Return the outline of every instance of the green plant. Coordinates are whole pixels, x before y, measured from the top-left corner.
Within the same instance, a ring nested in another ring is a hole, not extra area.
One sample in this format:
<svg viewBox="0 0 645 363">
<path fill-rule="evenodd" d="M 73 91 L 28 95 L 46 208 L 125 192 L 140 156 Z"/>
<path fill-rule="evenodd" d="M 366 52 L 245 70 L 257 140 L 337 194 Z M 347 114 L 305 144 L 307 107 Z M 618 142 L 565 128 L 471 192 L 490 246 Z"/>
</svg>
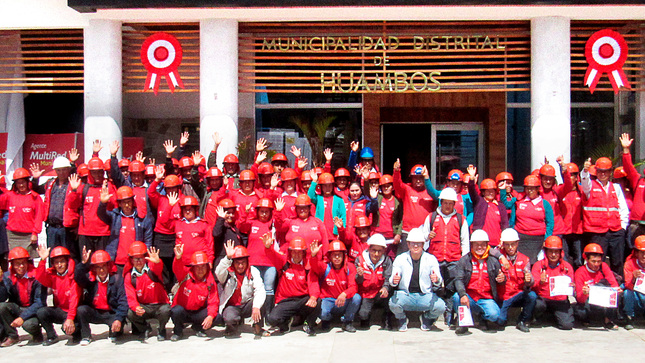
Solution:
<svg viewBox="0 0 645 363">
<path fill-rule="evenodd" d="M 326 114 L 320 114 L 312 116 L 307 115 L 297 115 L 289 117 L 289 121 L 300 129 L 305 137 L 308 141 L 312 150 L 312 161 L 314 165 L 323 165 L 323 149 L 325 136 L 332 123 L 336 118 L 336 116 L 330 116 Z"/>
</svg>

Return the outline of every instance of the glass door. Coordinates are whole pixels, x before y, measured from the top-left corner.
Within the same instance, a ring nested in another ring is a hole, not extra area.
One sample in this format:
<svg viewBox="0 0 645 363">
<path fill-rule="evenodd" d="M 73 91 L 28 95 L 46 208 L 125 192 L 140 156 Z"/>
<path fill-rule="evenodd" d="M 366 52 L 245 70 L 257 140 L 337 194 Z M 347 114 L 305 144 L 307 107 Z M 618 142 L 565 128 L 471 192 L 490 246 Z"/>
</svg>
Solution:
<svg viewBox="0 0 645 363">
<path fill-rule="evenodd" d="M 458 169 L 465 172 L 468 165 L 473 164 L 479 171 L 484 169 L 484 143 L 483 124 L 477 123 L 443 124 L 436 123 L 432 124 L 431 139 L 431 160 L 435 161 L 431 164 L 430 177 L 434 184 L 438 189 L 446 183 L 446 177 L 449 171 L 453 169 Z"/>
</svg>

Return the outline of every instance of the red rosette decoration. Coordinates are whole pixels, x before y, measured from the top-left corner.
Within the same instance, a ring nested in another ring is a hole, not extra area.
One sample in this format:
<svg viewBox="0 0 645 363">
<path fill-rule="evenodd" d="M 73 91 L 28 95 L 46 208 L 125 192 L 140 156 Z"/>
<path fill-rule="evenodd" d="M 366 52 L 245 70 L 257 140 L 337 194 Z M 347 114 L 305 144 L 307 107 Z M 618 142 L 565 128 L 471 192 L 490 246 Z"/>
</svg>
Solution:
<svg viewBox="0 0 645 363">
<path fill-rule="evenodd" d="M 628 46 L 625 40 L 621 34 L 610 29 L 603 29 L 593 34 L 586 43 L 585 50 L 585 56 L 589 65 L 586 72 L 584 80 L 585 86 L 589 86 L 591 94 L 593 93 L 600 78 L 605 73 L 607 73 L 615 93 L 619 92 L 620 87 L 632 89 L 622 68 L 628 56 Z"/>
<path fill-rule="evenodd" d="M 175 37 L 167 33 L 159 32 L 148 37 L 143 43 L 141 49 L 141 61 L 148 72 L 144 88 L 144 90 L 153 89 L 155 95 L 158 93 L 160 78 L 164 76 L 172 93 L 176 87 L 185 88 L 177 70 L 182 61 L 183 51 L 180 43 Z"/>
</svg>

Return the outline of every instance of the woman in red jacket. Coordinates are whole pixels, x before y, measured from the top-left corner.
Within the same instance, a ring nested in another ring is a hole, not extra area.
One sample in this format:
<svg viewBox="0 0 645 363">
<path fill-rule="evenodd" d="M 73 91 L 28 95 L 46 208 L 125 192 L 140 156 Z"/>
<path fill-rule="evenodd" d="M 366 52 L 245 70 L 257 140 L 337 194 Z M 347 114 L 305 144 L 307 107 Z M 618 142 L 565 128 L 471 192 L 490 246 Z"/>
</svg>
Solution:
<svg viewBox="0 0 645 363">
<path fill-rule="evenodd" d="M 188 266 L 191 262 L 190 257 L 197 251 L 201 251 L 207 254 L 209 261 L 212 265 L 214 258 L 214 248 L 212 232 L 212 227 L 205 221 L 198 217 L 199 202 L 195 197 L 183 195 L 180 199 L 177 193 L 171 193 L 167 196 L 169 203 L 167 209 L 164 213 L 160 213 L 163 219 L 171 218 L 171 209 L 179 202 L 181 213 L 181 218 L 175 218 L 171 221 L 174 227 L 176 238 L 176 245 L 183 245 L 183 264 Z M 173 261 L 173 272 L 175 270 Z"/>
<path fill-rule="evenodd" d="M 296 237 L 301 237 L 305 240 L 308 249 L 314 241 L 322 243 L 323 254 L 327 252 L 328 238 L 327 229 L 321 220 L 311 215 L 311 201 L 308 195 L 302 194 L 296 198 L 295 204 L 297 218 L 286 220 L 282 226 L 282 230 L 286 231 L 285 240 L 281 245 L 281 252 L 287 251 L 288 243 Z"/>
<path fill-rule="evenodd" d="M 32 258 L 38 255 L 36 250 L 38 242 L 38 234 L 42 231 L 43 213 L 43 204 L 42 200 L 38 194 L 30 190 L 29 180 L 30 176 L 29 172 L 23 168 L 18 168 L 13 175 L 13 179 L 14 183 L 11 191 L 5 192 L 0 196 L 0 210 L 9 211 L 7 226 L 8 247 L 10 250 L 16 247 L 22 247 L 28 250 Z"/>
</svg>

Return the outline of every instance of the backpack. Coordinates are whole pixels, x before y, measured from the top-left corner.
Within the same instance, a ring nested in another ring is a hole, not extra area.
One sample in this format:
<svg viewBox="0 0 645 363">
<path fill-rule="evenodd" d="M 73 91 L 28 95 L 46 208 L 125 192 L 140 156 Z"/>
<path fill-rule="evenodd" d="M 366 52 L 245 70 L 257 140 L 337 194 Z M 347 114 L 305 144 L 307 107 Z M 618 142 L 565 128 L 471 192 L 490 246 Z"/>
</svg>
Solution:
<svg viewBox="0 0 645 363">
<path fill-rule="evenodd" d="M 457 220 L 460 228 L 460 237 L 462 237 L 464 236 L 461 236 L 461 232 L 463 223 L 463 215 L 459 213 L 456 213 Z M 438 215 L 438 214 L 436 210 L 432 212 L 430 219 L 432 222 L 431 227 L 434 227 L 434 224 Z"/>
</svg>

